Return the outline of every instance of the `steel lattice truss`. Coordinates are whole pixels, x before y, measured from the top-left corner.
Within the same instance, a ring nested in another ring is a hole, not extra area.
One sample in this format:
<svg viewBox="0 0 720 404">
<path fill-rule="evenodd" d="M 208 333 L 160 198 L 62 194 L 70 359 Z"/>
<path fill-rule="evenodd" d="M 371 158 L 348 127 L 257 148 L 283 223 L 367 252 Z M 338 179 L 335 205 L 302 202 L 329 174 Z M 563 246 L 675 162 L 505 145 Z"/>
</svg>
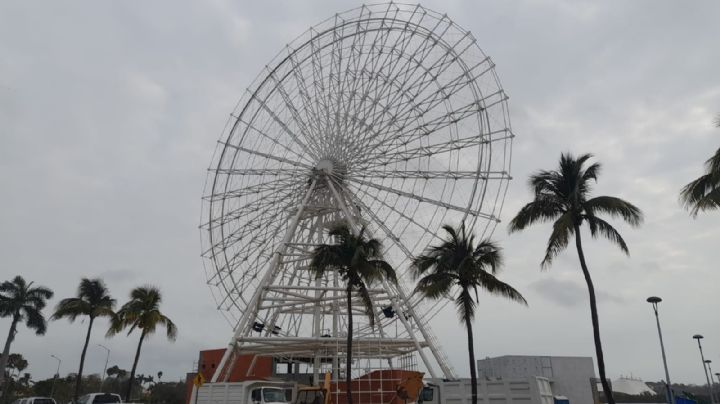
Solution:
<svg viewBox="0 0 720 404">
<path fill-rule="evenodd" d="M 447 378 L 453 374 L 427 324 L 443 304 L 428 308 L 412 292 L 409 261 L 429 244 L 439 241 L 437 234 L 441 224 L 458 224 L 464 220 L 481 235 L 489 235 L 497 224 L 508 183 L 512 136 L 505 94 L 500 85 L 491 60 L 479 49 L 473 36 L 446 17 L 422 7 L 390 3 L 356 8 L 332 17 L 305 32 L 282 51 L 255 80 L 239 103 L 220 141 L 208 177 L 203 206 L 203 256 L 207 258 L 206 272 L 219 307 L 237 329 L 230 345 L 238 352 L 298 357 L 343 356 L 345 329 L 344 287 L 334 275 L 316 281 L 305 268 L 314 245 L 330 242 L 325 231 L 331 224 L 346 221 L 356 228 L 363 226 L 386 247 L 385 257 L 398 271 L 401 286 L 375 285 L 372 294 L 378 310 L 378 326 L 371 328 L 358 303 L 355 334 L 358 355 L 385 359 L 417 351 L 432 374 L 431 356 Z M 390 319 L 382 315 L 382 308 L 391 307 L 398 314 Z"/>
</svg>

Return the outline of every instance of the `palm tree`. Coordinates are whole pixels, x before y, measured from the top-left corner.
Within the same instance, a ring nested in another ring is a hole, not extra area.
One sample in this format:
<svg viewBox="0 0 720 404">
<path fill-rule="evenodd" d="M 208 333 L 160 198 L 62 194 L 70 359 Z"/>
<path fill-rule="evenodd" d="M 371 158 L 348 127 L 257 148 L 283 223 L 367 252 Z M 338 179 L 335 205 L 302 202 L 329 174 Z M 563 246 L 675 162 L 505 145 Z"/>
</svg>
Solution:
<svg viewBox="0 0 720 404">
<path fill-rule="evenodd" d="M 0 358 L 0 385 L 4 382 L 6 368 L 10 351 L 10 347 L 17 333 L 17 324 L 24 322 L 28 328 L 35 330 L 36 335 L 44 335 L 46 331 L 47 327 L 46 321 L 41 311 L 46 305 L 48 299 L 52 298 L 53 293 L 50 289 L 40 286 L 32 288 L 33 282 L 27 283 L 21 276 L 17 276 L 11 281 L 6 281 L 0 284 L 0 317 L 12 317 L 11 324 L 2 355 Z"/>
<path fill-rule="evenodd" d="M 107 336 L 113 336 L 120 332 L 125 328 L 129 327 L 128 336 L 136 329 L 139 329 L 141 333 L 129 379 L 128 385 L 125 396 L 125 401 L 130 401 L 131 392 L 137 366 L 143 342 L 146 336 L 153 334 L 156 330 L 158 326 L 164 326 L 166 330 L 166 335 L 169 340 L 174 341 L 177 336 L 177 328 L 173 322 L 161 312 L 159 308 L 162 298 L 160 291 L 156 288 L 151 286 L 144 286 L 133 289 L 130 294 L 130 300 L 122 306 L 113 318 L 111 326 L 107 333 Z"/>
<path fill-rule="evenodd" d="M 443 228 L 449 236 L 441 245 L 428 247 L 424 253 L 413 260 L 414 276 L 420 277 L 414 293 L 421 293 L 424 297 L 435 300 L 448 295 L 456 288 L 458 292 L 455 302 L 459 316 L 466 326 L 471 382 L 472 403 L 477 404 L 477 378 L 472 323 L 478 298 L 478 289 L 482 289 L 492 294 L 499 295 L 526 305 L 528 304 L 521 294 L 509 285 L 498 280 L 496 276 L 502 265 L 502 257 L 499 246 L 487 239 L 481 241 L 475 246 L 474 235 L 468 233 L 463 222 L 458 231 L 446 224 Z M 473 300 L 472 291 L 476 295 Z"/>
<path fill-rule="evenodd" d="M 705 174 L 686 185 L 681 191 L 680 198 L 681 202 L 686 209 L 690 210 L 691 215 L 695 218 L 700 211 L 712 210 L 720 208 L 720 147 L 705 163 Z M 720 128 L 720 115 L 716 121 L 716 125 Z"/>
<path fill-rule="evenodd" d="M 509 232 L 520 231 L 535 223 L 554 220 L 553 228 L 541 266 L 548 267 L 559 253 L 567 247 L 571 236 L 575 235 L 575 242 L 583 274 L 588 288 L 595 346 L 601 383 L 609 404 L 614 404 L 614 399 L 605 375 L 605 367 L 601 342 L 595 292 L 583 251 L 580 229 L 583 223 L 587 223 L 593 238 L 604 237 L 617 245 L 624 253 L 629 254 L 627 244 L 617 230 L 597 215 L 603 214 L 622 219 L 633 227 L 639 226 L 643 219 L 641 211 L 635 206 L 617 197 L 601 196 L 590 198 L 591 182 L 596 181 L 601 167 L 598 162 L 585 167 L 585 163 L 591 158 L 592 154 L 585 154 L 576 158 L 568 153 L 562 153 L 558 170 L 549 171 L 541 170 L 530 176 L 529 185 L 534 193 L 534 200 L 523 207 L 509 225 Z"/>
<path fill-rule="evenodd" d="M 371 327 L 375 325 L 375 308 L 367 288 L 376 282 L 385 280 L 395 283 L 397 282 L 395 271 L 382 257 L 382 245 L 378 239 L 364 237 L 365 228 L 360 229 L 359 234 L 355 234 L 345 225 L 335 225 L 329 231 L 329 235 L 337 240 L 336 244 L 319 245 L 313 252 L 309 269 L 319 280 L 328 272 L 337 271 L 345 284 L 348 318 L 346 369 L 346 386 L 347 404 L 353 404 L 351 379 L 353 319 L 352 308 L 352 296 L 355 291 L 359 296 Z"/>
<path fill-rule="evenodd" d="M 89 343 L 93 325 L 96 318 L 101 317 L 107 317 L 111 318 L 115 315 L 113 310 L 116 302 L 109 294 L 109 292 L 104 283 L 101 279 L 91 279 L 83 278 L 81 281 L 77 291 L 77 297 L 63 299 L 57 306 L 52 319 L 57 320 L 63 318 L 67 318 L 73 323 L 78 316 L 85 316 L 89 317 L 89 321 L 86 336 L 81 355 L 78 376 L 76 380 L 74 394 L 74 401 L 77 402 L 80 394 L 80 389 L 86 352 Z"/>
</svg>

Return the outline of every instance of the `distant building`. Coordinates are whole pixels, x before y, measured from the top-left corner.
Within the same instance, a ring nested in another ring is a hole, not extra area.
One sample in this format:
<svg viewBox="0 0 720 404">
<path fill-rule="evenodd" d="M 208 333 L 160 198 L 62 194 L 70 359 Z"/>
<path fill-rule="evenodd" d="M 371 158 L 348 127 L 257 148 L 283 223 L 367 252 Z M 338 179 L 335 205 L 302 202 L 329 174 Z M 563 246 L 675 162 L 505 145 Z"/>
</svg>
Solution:
<svg viewBox="0 0 720 404">
<path fill-rule="evenodd" d="M 596 379 L 592 357 L 540 356 L 507 355 L 498 357 L 482 359 L 477 361 L 478 377 L 488 380 L 503 378 L 545 377 L 549 380 L 554 394 L 567 397 L 570 404 L 594 404 L 597 400 L 597 392 L 594 388 Z"/>
<path fill-rule="evenodd" d="M 630 395 L 638 395 L 649 394 L 654 395 L 657 393 L 650 388 L 647 384 L 640 379 L 631 377 L 625 377 L 621 376 L 620 378 L 615 380 L 612 384 L 612 388 L 613 392 L 618 392 Z"/>
</svg>

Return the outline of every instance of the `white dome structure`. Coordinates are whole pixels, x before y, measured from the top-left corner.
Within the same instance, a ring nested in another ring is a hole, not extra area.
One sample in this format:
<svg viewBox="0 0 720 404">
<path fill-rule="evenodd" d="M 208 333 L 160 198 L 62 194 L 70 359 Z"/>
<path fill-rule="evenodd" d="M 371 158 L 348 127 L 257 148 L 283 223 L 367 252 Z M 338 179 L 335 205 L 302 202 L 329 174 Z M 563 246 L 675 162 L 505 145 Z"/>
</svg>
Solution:
<svg viewBox="0 0 720 404">
<path fill-rule="evenodd" d="M 624 377 L 622 376 L 618 379 L 612 381 L 612 391 L 631 395 L 656 394 L 656 392 L 650 388 L 647 384 L 640 379 L 635 378 L 631 377 Z"/>
</svg>

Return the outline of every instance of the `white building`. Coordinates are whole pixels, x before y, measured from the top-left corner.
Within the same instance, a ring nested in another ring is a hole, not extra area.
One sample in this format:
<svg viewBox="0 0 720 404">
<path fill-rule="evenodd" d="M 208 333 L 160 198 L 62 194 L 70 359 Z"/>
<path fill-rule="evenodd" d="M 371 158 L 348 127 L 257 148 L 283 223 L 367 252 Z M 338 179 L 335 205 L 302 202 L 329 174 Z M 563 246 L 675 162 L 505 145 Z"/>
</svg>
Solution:
<svg viewBox="0 0 720 404">
<path fill-rule="evenodd" d="M 656 392 L 650 388 L 647 384 L 640 379 L 631 377 L 621 377 L 612 382 L 612 389 L 614 392 L 618 392 L 630 395 L 656 394 Z"/>
<path fill-rule="evenodd" d="M 538 356 L 507 355 L 498 357 L 482 359 L 477 361 L 478 378 L 491 379 L 504 378 L 519 378 L 536 376 L 547 378 L 551 383 L 553 394 L 567 397 L 571 404 L 593 404 L 595 400 L 594 384 L 596 379 L 592 357 Z"/>
</svg>

